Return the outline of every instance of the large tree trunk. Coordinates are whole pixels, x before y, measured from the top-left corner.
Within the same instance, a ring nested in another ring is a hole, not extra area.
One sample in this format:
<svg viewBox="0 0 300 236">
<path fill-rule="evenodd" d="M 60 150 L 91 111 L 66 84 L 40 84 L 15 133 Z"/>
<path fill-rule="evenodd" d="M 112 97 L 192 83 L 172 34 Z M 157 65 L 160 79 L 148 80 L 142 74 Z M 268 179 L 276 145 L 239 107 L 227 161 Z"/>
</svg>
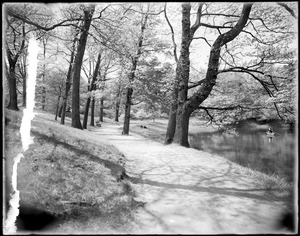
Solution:
<svg viewBox="0 0 300 236">
<path fill-rule="evenodd" d="M 130 118 L 130 112 L 131 108 L 132 98 L 133 89 L 131 88 L 127 88 L 126 99 L 125 108 L 125 112 L 124 123 L 123 130 L 122 134 L 128 135 L 129 134 Z"/>
<path fill-rule="evenodd" d="M 189 52 L 189 48 L 191 40 L 190 23 L 190 15 L 191 5 L 184 3 L 182 6 L 182 32 L 181 51 L 176 70 L 176 75 L 175 86 L 177 86 L 177 91 L 175 90 L 176 93 L 178 93 L 177 101 L 176 122 L 175 127 L 174 142 L 178 143 L 183 146 L 189 147 L 188 138 L 188 130 L 190 111 L 186 111 L 185 103 L 187 99 L 188 91 L 188 86 L 190 66 Z"/>
<path fill-rule="evenodd" d="M 177 108 L 176 123 L 176 129 L 174 137 L 174 142 L 178 143 L 183 146 L 185 147 L 189 147 L 188 135 L 189 125 L 189 119 L 192 112 L 183 105 Z"/>
<path fill-rule="evenodd" d="M 176 122 L 177 104 L 177 99 L 173 101 L 170 108 L 168 122 L 166 135 L 165 140 L 165 144 L 169 144 L 173 142 L 174 137 L 176 128 Z"/>
<path fill-rule="evenodd" d="M 193 35 L 198 27 L 198 25 L 194 25 L 191 29 L 190 26 L 190 13 L 191 7 L 189 3 L 182 3 L 182 35 L 180 56 L 178 60 L 176 60 L 177 63 L 175 79 L 173 90 L 173 96 L 172 103 L 170 108 L 168 125 L 165 140 L 165 144 L 169 144 L 173 142 L 174 137 L 176 134 L 175 142 L 181 143 L 181 138 L 177 135 L 181 134 L 185 134 L 187 130 L 180 130 L 182 129 L 186 129 L 186 125 L 181 126 L 182 121 L 186 119 L 186 117 L 180 117 L 186 113 L 181 110 L 184 109 L 184 103 L 187 99 L 188 90 L 189 72 L 190 63 L 189 54 L 189 50 L 190 44 L 192 40 Z M 185 146 L 189 146 L 187 139 L 184 139 L 183 144 Z M 200 3 L 198 10 L 198 12 L 201 12 L 202 6 Z M 201 22 L 199 17 L 199 21 L 197 24 Z"/>
<path fill-rule="evenodd" d="M 179 74 L 179 67 L 177 62 L 175 81 L 174 80 L 174 84 L 172 94 L 172 102 L 170 107 L 168 123 L 166 135 L 165 140 L 165 144 L 169 144 L 173 142 L 174 137 L 176 128 L 176 118 L 178 103 L 178 89 L 179 83 L 177 73 Z"/>
<path fill-rule="evenodd" d="M 18 111 L 19 110 L 18 106 L 17 95 L 16 83 L 15 68 L 15 64 L 10 64 L 9 67 L 8 79 L 9 91 L 10 99 L 9 103 L 7 107 L 9 109 Z"/>
<path fill-rule="evenodd" d="M 102 97 L 100 100 L 100 108 L 99 121 L 102 122 L 103 122 L 103 112 L 104 106 L 103 108 L 104 104 L 104 100 Z"/>
<path fill-rule="evenodd" d="M 72 122 L 71 126 L 75 128 L 82 129 L 82 126 L 80 120 L 80 77 L 82 62 L 85 50 L 88 33 L 92 19 L 93 13 L 94 13 L 95 5 L 91 5 L 91 6 L 85 9 L 84 12 L 84 21 L 83 30 L 80 36 L 79 42 L 75 59 L 75 61 L 73 79 L 72 101 Z"/>
</svg>

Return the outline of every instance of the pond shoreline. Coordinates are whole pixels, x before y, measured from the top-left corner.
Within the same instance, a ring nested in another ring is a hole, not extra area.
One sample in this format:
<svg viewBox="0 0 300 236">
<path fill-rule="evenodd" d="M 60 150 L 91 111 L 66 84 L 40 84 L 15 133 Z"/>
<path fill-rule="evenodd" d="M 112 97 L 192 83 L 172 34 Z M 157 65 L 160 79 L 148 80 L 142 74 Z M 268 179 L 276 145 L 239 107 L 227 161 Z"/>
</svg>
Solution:
<svg viewBox="0 0 300 236">
<path fill-rule="evenodd" d="M 201 147 L 201 145 L 196 145 L 192 138 L 198 135 L 207 137 L 213 135 L 217 137 L 223 135 L 228 141 L 233 136 L 229 133 L 223 130 L 219 130 L 218 127 L 209 125 L 204 121 L 194 117 L 190 119 L 189 137 L 191 148 L 192 148 L 221 156 L 231 161 L 235 162 L 232 158 L 228 158 L 227 154 L 220 152 L 214 152 L 210 149 Z M 143 120 L 132 120 L 130 128 L 130 132 L 136 133 L 152 140 L 164 143 L 165 134 L 168 120 L 166 119 L 155 119 L 155 122 L 151 119 Z M 280 132 L 279 128 L 285 130 L 288 134 L 292 132 L 293 136 L 295 131 L 291 131 L 289 125 L 277 120 L 273 120 L 268 123 L 265 121 L 258 122 L 254 119 L 242 120 L 236 124 L 238 131 L 242 131 L 245 127 L 251 131 L 254 141 L 256 141 L 255 137 L 257 132 L 263 137 L 268 128 L 272 127 L 277 134 L 274 140 L 277 141 Z M 283 160 L 276 160 L 268 154 L 267 158 L 261 158 L 252 157 L 250 163 L 247 163 L 241 160 L 236 163 L 248 168 L 270 175 L 278 175 L 278 177 L 284 177 L 283 173 L 279 175 L 274 171 L 269 171 L 264 168 L 270 168 L 276 161 L 284 165 L 288 164 L 291 167 L 291 163 L 286 160 L 289 157 L 284 157 L 284 163 L 281 163 Z M 237 151 L 239 156 L 244 156 L 255 149 L 255 151 L 252 155 L 261 155 L 260 152 L 266 152 L 259 148 L 256 151 L 255 147 L 243 145 L 242 149 Z M 262 165 L 262 168 L 254 168 L 251 163 L 257 161 Z M 273 144 L 268 143 L 268 139 L 264 139 L 260 138 L 260 141 L 265 143 L 268 147 Z M 288 182 L 293 181 L 294 177 L 292 174 L 288 174 Z M 271 149 L 271 153 L 276 153 L 276 150 Z M 233 148 L 227 145 L 225 149 Z M 232 125 L 227 128 L 233 127 L 233 123 Z M 146 127 L 148 128 L 141 128 L 141 126 Z M 237 136 L 237 142 L 239 139 Z M 215 137 L 212 142 L 216 139 Z M 275 142 L 273 146 L 277 143 Z"/>
<path fill-rule="evenodd" d="M 254 120 L 246 120 L 235 124 L 227 126 L 224 131 L 216 130 L 213 132 L 202 132 L 190 134 L 190 145 L 193 148 L 222 156 L 240 165 L 271 175 L 275 174 L 285 179 L 290 182 L 294 181 L 295 177 L 294 175 L 296 170 L 295 163 L 295 130 L 291 130 L 290 126 L 278 120 L 267 123 L 261 122 L 259 123 Z M 269 128 L 273 129 L 275 135 L 271 137 L 266 135 L 266 133 Z M 233 128 L 233 133 L 229 132 Z"/>
</svg>

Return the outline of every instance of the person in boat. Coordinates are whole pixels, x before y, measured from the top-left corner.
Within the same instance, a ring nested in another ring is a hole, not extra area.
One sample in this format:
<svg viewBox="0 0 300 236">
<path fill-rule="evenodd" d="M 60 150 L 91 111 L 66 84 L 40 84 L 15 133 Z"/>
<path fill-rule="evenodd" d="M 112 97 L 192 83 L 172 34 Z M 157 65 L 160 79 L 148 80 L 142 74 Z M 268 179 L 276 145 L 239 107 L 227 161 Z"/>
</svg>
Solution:
<svg viewBox="0 0 300 236">
<path fill-rule="evenodd" d="M 274 136 L 275 134 L 272 128 L 270 126 L 267 132 L 267 135 L 270 136 Z"/>
<path fill-rule="evenodd" d="M 270 126 L 267 132 L 267 136 L 270 144 L 273 140 L 273 138 L 275 134 L 272 128 Z"/>
</svg>

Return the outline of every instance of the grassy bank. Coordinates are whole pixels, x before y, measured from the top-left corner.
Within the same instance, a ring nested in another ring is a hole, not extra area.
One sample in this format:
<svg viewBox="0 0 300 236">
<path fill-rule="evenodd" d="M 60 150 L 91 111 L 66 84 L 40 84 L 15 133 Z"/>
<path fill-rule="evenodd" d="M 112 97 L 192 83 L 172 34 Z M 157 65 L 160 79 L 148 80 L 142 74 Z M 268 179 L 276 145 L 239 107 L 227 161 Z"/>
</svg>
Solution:
<svg viewBox="0 0 300 236">
<path fill-rule="evenodd" d="M 37 226 L 40 220 L 45 216 L 51 224 L 41 230 L 56 233 L 124 233 L 129 228 L 137 203 L 133 199 L 135 195 L 128 182 L 119 180 L 124 170 L 122 165 L 124 156 L 114 147 L 106 144 L 101 144 L 89 131 L 70 128 L 68 117 L 65 125 L 60 125 L 58 121 L 54 121 L 54 115 L 38 111 L 32 123 L 31 134 L 34 138 L 34 142 L 25 153 L 18 166 L 18 189 L 20 193 L 20 216 L 17 221 L 17 225 L 20 231 Z M 8 194 L 11 190 L 11 179 L 13 160 L 22 150 L 22 146 L 20 134 L 20 128 L 23 112 L 6 110 L 4 115 L 11 120 L 5 128 L 5 141 L 6 181 L 6 200 L 10 200 Z M 35 220 L 35 226 L 30 224 L 30 220 Z"/>
</svg>

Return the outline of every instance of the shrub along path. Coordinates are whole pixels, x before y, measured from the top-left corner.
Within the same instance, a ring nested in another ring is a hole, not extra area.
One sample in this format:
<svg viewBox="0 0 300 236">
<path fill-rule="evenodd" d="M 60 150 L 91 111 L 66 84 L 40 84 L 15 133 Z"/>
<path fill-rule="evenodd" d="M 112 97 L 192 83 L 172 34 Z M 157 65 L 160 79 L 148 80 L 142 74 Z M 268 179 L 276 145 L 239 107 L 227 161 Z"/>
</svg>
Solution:
<svg viewBox="0 0 300 236">
<path fill-rule="evenodd" d="M 113 122 L 104 122 L 100 128 L 89 127 L 89 130 L 98 136 L 99 140 L 115 145 L 125 156 L 125 168 L 134 188 L 137 193 L 136 200 L 147 203 L 136 213 L 136 226 L 130 233 L 139 233 L 160 234 L 164 233 L 181 234 L 242 234 L 277 233 L 282 231 L 279 221 L 285 209 L 285 202 L 288 196 L 288 192 L 283 185 L 279 185 L 277 181 L 263 174 L 239 166 L 221 157 L 190 148 L 185 148 L 175 144 L 165 145 L 145 138 L 136 134 L 121 135 L 121 125 Z"/>
</svg>

